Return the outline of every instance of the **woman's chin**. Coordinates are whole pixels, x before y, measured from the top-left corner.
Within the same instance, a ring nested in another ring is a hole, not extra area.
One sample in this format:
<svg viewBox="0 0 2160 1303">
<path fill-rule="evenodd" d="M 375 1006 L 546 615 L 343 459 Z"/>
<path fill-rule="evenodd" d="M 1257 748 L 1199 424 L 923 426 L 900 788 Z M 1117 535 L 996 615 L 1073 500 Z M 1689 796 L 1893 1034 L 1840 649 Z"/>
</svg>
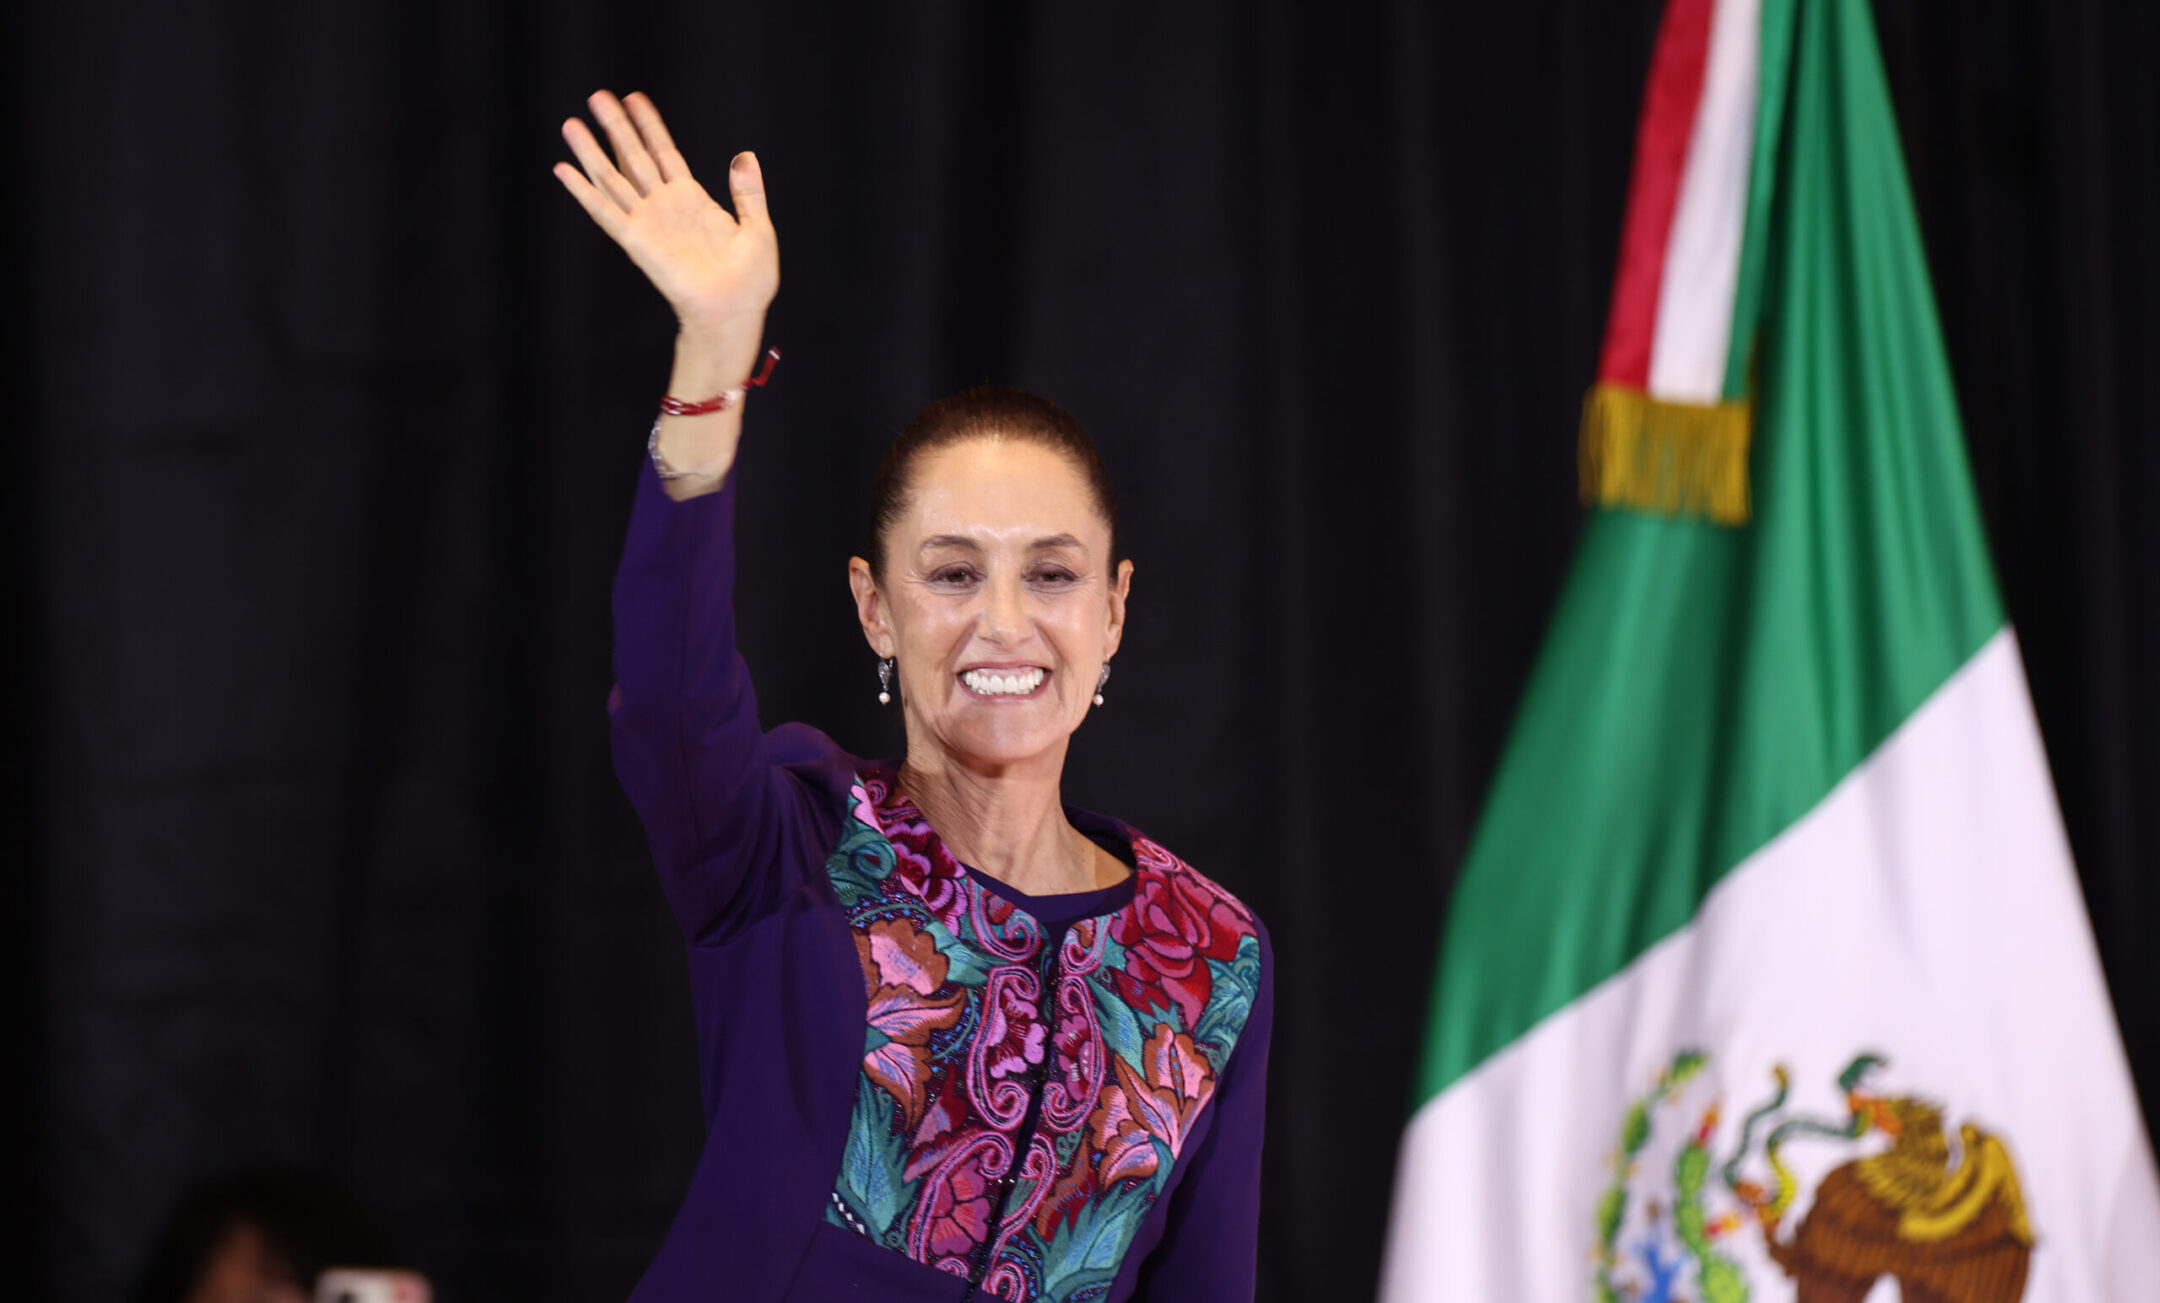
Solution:
<svg viewBox="0 0 2160 1303">
<path fill-rule="evenodd" d="M 1046 709 L 1014 709 L 1002 706 L 990 709 L 964 709 L 931 731 L 949 756 L 973 766 L 1005 767 L 1025 764 L 1031 760 L 1060 758 L 1073 729 Z"/>
</svg>

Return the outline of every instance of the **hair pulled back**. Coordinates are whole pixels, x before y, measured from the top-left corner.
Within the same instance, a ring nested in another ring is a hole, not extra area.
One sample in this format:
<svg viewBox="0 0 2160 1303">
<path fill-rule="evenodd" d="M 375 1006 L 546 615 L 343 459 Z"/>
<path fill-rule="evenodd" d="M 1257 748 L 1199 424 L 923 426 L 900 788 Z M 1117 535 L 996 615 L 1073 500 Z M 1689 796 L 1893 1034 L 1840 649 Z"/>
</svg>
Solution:
<svg viewBox="0 0 2160 1303">
<path fill-rule="evenodd" d="M 916 467 L 923 454 L 978 439 L 1029 443 L 1064 455 L 1079 469 L 1096 508 L 1110 527 L 1110 561 L 1117 560 L 1117 504 L 1106 469 L 1093 442 L 1075 417 L 1062 406 L 1020 388 L 985 385 L 963 390 L 934 401 L 919 412 L 892 442 L 881 463 L 872 496 L 868 553 L 872 574 L 883 578 L 887 537 L 906 509 Z"/>
</svg>

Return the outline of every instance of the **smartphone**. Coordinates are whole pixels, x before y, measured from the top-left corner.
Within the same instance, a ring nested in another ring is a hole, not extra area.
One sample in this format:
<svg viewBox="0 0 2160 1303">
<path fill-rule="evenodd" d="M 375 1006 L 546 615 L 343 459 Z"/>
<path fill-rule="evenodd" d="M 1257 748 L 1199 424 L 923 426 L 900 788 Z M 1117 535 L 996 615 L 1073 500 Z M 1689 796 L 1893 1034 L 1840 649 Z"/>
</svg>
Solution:
<svg viewBox="0 0 2160 1303">
<path fill-rule="evenodd" d="M 431 1290 L 425 1277 L 416 1272 L 402 1270 L 339 1268 L 323 1270 L 317 1282 L 314 1303 L 431 1303 Z"/>
</svg>

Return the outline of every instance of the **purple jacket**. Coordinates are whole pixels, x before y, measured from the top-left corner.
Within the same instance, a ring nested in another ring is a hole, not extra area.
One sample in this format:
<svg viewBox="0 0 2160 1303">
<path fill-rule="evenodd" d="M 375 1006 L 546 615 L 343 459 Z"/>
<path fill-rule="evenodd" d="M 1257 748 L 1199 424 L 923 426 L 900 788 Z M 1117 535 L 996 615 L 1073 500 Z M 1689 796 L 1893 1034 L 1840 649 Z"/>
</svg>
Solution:
<svg viewBox="0 0 2160 1303">
<path fill-rule="evenodd" d="M 609 700 L 617 772 L 645 823 L 664 889 L 688 942 L 708 1137 L 680 1211 L 634 1298 L 761 1300 L 1174 1299 L 1185 1303 L 1252 1298 L 1273 961 L 1264 927 L 1236 899 L 1127 825 L 1069 808 L 1073 824 L 1135 869 L 1123 883 L 1095 893 L 1029 899 L 956 862 L 884 766 L 865 764 L 801 723 L 763 731 L 733 630 L 733 485 L 678 505 L 644 468 L 614 593 L 616 686 Z"/>
</svg>

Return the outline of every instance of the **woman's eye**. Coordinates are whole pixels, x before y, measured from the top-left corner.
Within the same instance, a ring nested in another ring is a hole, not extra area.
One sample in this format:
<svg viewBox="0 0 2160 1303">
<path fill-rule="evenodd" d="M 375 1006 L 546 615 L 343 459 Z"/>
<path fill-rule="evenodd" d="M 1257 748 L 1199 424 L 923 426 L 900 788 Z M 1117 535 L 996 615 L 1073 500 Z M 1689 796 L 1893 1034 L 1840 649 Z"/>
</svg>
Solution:
<svg viewBox="0 0 2160 1303">
<path fill-rule="evenodd" d="M 1052 585 L 1061 585 L 1073 583 L 1076 576 L 1069 571 L 1061 569 L 1046 569 L 1036 572 L 1034 577 L 1036 582 Z"/>
<path fill-rule="evenodd" d="M 974 574 L 968 567 L 950 567 L 934 573 L 932 577 L 935 582 L 946 584 L 962 584 L 972 580 Z"/>
</svg>

